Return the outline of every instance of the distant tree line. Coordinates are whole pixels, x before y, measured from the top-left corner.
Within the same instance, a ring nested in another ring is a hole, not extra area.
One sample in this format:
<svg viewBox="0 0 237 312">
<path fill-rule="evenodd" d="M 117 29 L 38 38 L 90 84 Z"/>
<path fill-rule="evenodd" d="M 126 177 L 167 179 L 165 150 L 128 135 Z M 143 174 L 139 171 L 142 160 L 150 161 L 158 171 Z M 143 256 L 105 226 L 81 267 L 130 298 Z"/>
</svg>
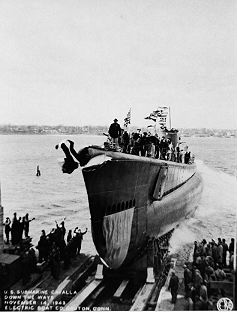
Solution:
<svg viewBox="0 0 237 312">
<path fill-rule="evenodd" d="M 54 134 L 95 134 L 99 135 L 104 133 L 102 132 L 107 132 L 107 127 L 105 126 L 69 126 L 59 125 L 55 126 L 41 125 L 0 125 L 0 134 Z"/>
</svg>

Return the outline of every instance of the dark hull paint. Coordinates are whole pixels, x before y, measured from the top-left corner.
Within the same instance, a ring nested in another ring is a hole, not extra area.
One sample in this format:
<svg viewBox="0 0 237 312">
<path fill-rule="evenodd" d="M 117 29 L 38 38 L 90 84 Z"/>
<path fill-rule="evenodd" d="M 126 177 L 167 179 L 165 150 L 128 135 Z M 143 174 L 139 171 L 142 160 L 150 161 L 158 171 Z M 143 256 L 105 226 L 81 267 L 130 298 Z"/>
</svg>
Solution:
<svg viewBox="0 0 237 312">
<path fill-rule="evenodd" d="M 108 263 L 111 268 L 116 268 L 124 266 L 133 260 L 139 251 L 146 243 L 148 237 L 158 237 L 166 233 L 195 211 L 202 192 L 202 180 L 200 176 L 196 171 L 196 165 L 188 165 L 113 152 L 97 151 L 96 149 L 90 148 L 91 158 L 101 154 L 111 157 L 111 160 L 105 161 L 98 165 L 90 166 L 86 167 L 82 170 L 87 190 L 91 217 L 93 241 L 100 256 Z M 159 190 L 159 186 L 162 168 L 167 168 L 167 174 L 163 179 L 163 184 L 162 199 L 158 201 L 156 195 L 157 183 Z M 126 221 L 128 217 L 131 219 L 131 224 L 127 224 L 126 229 L 120 228 L 122 220 Z M 115 234 L 117 241 L 111 246 L 111 240 L 114 240 Z M 114 249 L 115 253 L 119 259 L 114 259 L 116 255 L 110 256 Z M 112 230 L 111 236 L 106 235 Z M 122 231 L 121 240 L 118 237 Z M 124 235 L 124 231 L 129 234 Z M 106 221 L 108 226 L 105 226 Z"/>
</svg>

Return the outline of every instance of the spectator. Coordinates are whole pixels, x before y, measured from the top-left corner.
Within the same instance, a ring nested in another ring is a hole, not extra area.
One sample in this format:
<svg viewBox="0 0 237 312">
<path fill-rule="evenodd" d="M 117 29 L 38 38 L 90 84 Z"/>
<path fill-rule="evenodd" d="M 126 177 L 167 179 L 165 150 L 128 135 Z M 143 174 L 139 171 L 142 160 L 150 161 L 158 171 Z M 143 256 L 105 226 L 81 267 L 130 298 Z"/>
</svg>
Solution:
<svg viewBox="0 0 237 312">
<path fill-rule="evenodd" d="M 230 254 L 230 259 L 229 263 L 230 269 L 233 269 L 234 267 L 234 253 Z"/>
<path fill-rule="evenodd" d="M 5 230 L 6 240 L 6 244 L 9 244 L 9 236 L 11 229 L 11 221 L 9 217 L 7 217 L 4 226 L 5 224 Z"/>
<path fill-rule="evenodd" d="M 196 310 L 203 311 L 207 311 L 208 309 L 208 303 L 209 305 L 207 291 L 206 282 L 204 281 L 201 286 L 200 289 L 200 296 L 198 301 L 196 305 Z"/>
<path fill-rule="evenodd" d="M 215 275 L 213 267 L 209 264 L 208 265 L 205 270 L 206 275 L 205 275 L 207 280 L 209 281 L 211 280 L 215 280 Z"/>
<path fill-rule="evenodd" d="M 223 259 L 223 248 L 221 238 L 218 238 L 218 243 L 217 247 L 218 251 L 218 263 L 222 265 Z"/>
<path fill-rule="evenodd" d="M 121 135 L 121 130 L 120 126 L 117 122 L 119 121 L 115 118 L 113 123 L 110 125 L 109 130 L 108 132 L 112 139 L 112 142 L 115 148 L 118 147 L 119 141 L 119 139 Z"/>
<path fill-rule="evenodd" d="M 195 269 L 194 274 L 194 281 L 193 279 L 195 289 L 196 289 L 198 296 L 199 294 L 200 288 L 203 282 L 203 279 L 199 270 L 197 269 Z"/>
<path fill-rule="evenodd" d="M 188 266 L 186 264 L 183 266 L 184 270 L 184 279 L 185 293 L 186 297 L 189 297 L 190 295 L 191 286 L 190 288 L 192 281 L 192 273 Z"/>
<path fill-rule="evenodd" d="M 212 240 L 212 252 L 213 258 L 215 263 L 218 263 L 219 259 L 219 253 L 218 248 L 215 242 L 215 241 Z"/>
<path fill-rule="evenodd" d="M 127 131 L 125 130 L 122 137 L 123 147 L 123 151 L 124 153 L 128 153 L 129 139 L 129 135 Z"/>
<path fill-rule="evenodd" d="M 67 237 L 67 243 L 69 243 L 72 238 L 72 230 L 69 230 Z"/>
<path fill-rule="evenodd" d="M 20 216 L 19 221 L 19 242 L 22 241 L 23 233 L 25 222 L 25 217 L 21 218 Z"/>
<path fill-rule="evenodd" d="M 217 263 L 216 265 L 215 276 L 217 281 L 220 281 L 225 279 L 226 278 L 226 274 L 225 273 L 222 269 Z"/>
<path fill-rule="evenodd" d="M 13 245 L 16 245 L 17 244 L 19 240 L 18 239 L 19 233 L 18 235 L 19 229 L 18 231 L 19 227 L 18 222 L 19 224 L 19 222 L 17 218 L 17 213 L 15 212 L 13 216 L 12 222 L 11 235 L 11 240 Z"/>
<path fill-rule="evenodd" d="M 231 256 L 234 252 L 234 238 L 231 238 L 231 241 L 229 245 L 229 248 L 230 258 Z"/>
<path fill-rule="evenodd" d="M 170 289 L 172 298 L 171 303 L 175 304 L 177 299 L 177 295 L 179 284 L 179 280 L 177 276 L 176 276 L 174 271 L 173 273 L 172 271 L 170 280 L 168 288 L 169 291 Z"/>
<path fill-rule="evenodd" d="M 131 154 L 135 155 L 139 155 L 140 154 L 141 146 L 141 137 L 140 133 L 136 132 L 138 133 L 134 133 L 133 136 L 133 146 L 131 152 Z"/>
<path fill-rule="evenodd" d="M 206 256 L 208 256 L 212 257 L 212 250 L 211 245 L 209 242 L 206 246 Z"/>
<path fill-rule="evenodd" d="M 162 138 L 160 142 L 160 150 L 161 156 L 160 154 L 160 159 L 164 160 L 166 159 L 166 155 L 168 148 L 169 143 L 167 141 L 163 135 Z"/>
<path fill-rule="evenodd" d="M 87 233 L 88 229 L 86 228 L 85 232 L 81 232 L 81 230 L 80 229 L 76 230 L 76 237 L 75 237 L 77 249 L 76 251 L 76 255 L 79 255 L 80 254 L 81 246 L 83 238 L 83 236 Z"/>
<path fill-rule="evenodd" d="M 28 238 L 29 236 L 29 225 L 31 221 L 35 220 L 35 218 L 31 218 L 33 219 L 29 220 L 29 215 L 27 212 L 24 218 L 24 232 L 25 238 Z"/>
<path fill-rule="evenodd" d="M 228 246 L 224 238 L 222 239 L 223 253 L 223 259 L 222 264 L 223 262 L 223 267 L 226 267 L 227 266 L 226 259 L 227 255 L 227 251 L 229 250 Z"/>
<path fill-rule="evenodd" d="M 198 248 L 197 243 L 197 241 L 194 241 L 194 245 L 193 256 L 193 263 L 196 263 L 197 253 Z"/>
<path fill-rule="evenodd" d="M 42 233 L 40 239 L 36 248 L 39 250 L 39 262 L 46 261 L 47 261 L 48 257 L 49 249 L 49 243 L 45 233 L 45 230 L 42 230 Z"/>
</svg>

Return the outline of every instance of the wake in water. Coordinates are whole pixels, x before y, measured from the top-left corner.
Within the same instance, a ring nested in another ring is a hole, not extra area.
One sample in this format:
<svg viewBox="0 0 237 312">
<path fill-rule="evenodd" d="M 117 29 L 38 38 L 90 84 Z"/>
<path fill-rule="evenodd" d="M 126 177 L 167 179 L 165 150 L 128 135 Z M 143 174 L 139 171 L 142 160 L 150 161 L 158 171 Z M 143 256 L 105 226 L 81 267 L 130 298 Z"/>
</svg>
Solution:
<svg viewBox="0 0 237 312">
<path fill-rule="evenodd" d="M 171 248 L 170 251 L 172 254 L 179 253 L 186 261 L 189 255 L 195 240 L 200 241 L 204 238 L 208 241 L 212 239 L 217 240 L 218 237 L 225 238 L 228 244 L 230 241 L 231 237 L 236 237 L 236 224 L 237 226 L 236 210 L 237 196 L 235 192 L 237 184 L 237 182 L 235 177 L 220 171 L 217 171 L 205 165 L 202 161 L 198 160 L 197 163 L 198 170 L 202 175 L 204 182 L 204 187 L 201 201 L 193 217 L 183 222 L 173 233 L 170 243 Z"/>
</svg>

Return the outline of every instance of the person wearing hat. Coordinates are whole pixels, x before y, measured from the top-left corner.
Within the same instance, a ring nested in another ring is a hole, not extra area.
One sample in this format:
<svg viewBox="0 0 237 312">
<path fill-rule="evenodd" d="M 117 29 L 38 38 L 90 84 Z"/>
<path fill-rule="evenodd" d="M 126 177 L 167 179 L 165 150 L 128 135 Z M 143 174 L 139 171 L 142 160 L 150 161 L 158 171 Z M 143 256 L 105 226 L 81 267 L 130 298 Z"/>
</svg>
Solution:
<svg viewBox="0 0 237 312">
<path fill-rule="evenodd" d="M 118 120 L 115 118 L 113 123 L 110 125 L 109 130 L 109 132 L 108 130 L 110 136 L 112 140 L 113 145 L 116 147 L 118 146 L 120 135 L 121 137 L 121 128 L 119 124 L 118 125 Z"/>
</svg>

